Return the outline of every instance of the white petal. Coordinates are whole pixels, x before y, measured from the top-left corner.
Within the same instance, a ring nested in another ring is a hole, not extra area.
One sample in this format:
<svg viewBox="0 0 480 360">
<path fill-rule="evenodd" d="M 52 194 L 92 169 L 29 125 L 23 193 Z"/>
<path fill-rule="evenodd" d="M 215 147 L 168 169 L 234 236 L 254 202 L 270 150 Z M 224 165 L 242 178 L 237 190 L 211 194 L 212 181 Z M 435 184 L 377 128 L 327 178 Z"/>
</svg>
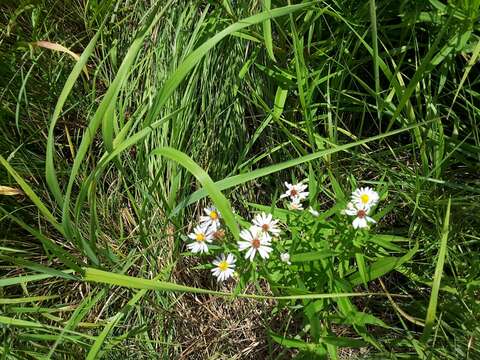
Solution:
<svg viewBox="0 0 480 360">
<path fill-rule="evenodd" d="M 354 219 L 352 223 L 353 227 L 354 228 L 356 229 L 360 227 L 360 223 L 359 225 L 360 219 L 358 217 Z"/>
<path fill-rule="evenodd" d="M 367 216 L 366 219 L 367 221 L 372 223 L 376 223 L 376 221 L 372 218 Z"/>
<path fill-rule="evenodd" d="M 250 256 L 250 261 L 252 261 L 255 254 L 255 250 L 254 248 L 250 247 L 248 251 L 247 251 L 245 255 L 245 259 L 248 259 Z"/>
<path fill-rule="evenodd" d="M 358 211 L 354 209 L 346 209 L 345 208 L 344 213 L 348 215 L 353 216 L 357 215 L 357 213 Z"/>
<path fill-rule="evenodd" d="M 250 242 L 251 241 L 253 240 L 252 234 L 249 230 L 245 229 L 240 232 L 240 237 L 245 240 Z"/>
<path fill-rule="evenodd" d="M 211 271 L 214 276 L 218 277 L 220 273 L 221 272 L 219 268 L 215 268 L 211 269 Z"/>
<path fill-rule="evenodd" d="M 265 246 L 260 246 L 258 249 L 258 251 L 261 257 L 265 259 L 269 258 L 269 252 L 272 251 L 272 248 Z"/>
<path fill-rule="evenodd" d="M 365 218 L 356 218 L 354 221 L 354 223 L 356 219 L 357 223 L 357 228 L 364 228 L 368 227 L 367 222 Z"/>
<path fill-rule="evenodd" d="M 251 242 L 241 241 L 240 241 L 237 243 L 240 251 L 242 251 L 250 247 L 251 247 Z"/>
</svg>

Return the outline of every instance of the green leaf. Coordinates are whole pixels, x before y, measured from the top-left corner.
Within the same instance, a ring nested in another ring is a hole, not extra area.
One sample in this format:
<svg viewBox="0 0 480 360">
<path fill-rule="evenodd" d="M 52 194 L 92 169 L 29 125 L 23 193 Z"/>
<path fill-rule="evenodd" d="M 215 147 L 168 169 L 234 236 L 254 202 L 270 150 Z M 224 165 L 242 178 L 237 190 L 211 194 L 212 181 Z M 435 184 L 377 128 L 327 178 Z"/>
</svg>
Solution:
<svg viewBox="0 0 480 360">
<path fill-rule="evenodd" d="M 333 256 L 337 255 L 338 254 L 330 250 L 323 250 L 321 251 L 308 252 L 304 253 L 292 254 L 290 260 L 292 262 L 306 262 L 315 261 L 327 258 Z"/>
<path fill-rule="evenodd" d="M 320 337 L 319 343 L 308 343 L 302 340 L 296 339 L 289 339 L 279 335 L 271 332 L 270 335 L 274 341 L 286 347 L 291 348 L 295 348 L 310 351 L 315 351 L 322 344 L 327 344 L 334 345 L 340 347 L 347 347 L 356 348 L 366 346 L 366 342 L 361 340 L 343 337 L 327 336 Z"/>
<path fill-rule="evenodd" d="M 366 273 L 365 279 L 367 282 L 375 279 L 386 274 L 391 271 L 400 266 L 411 259 L 417 251 L 419 246 L 417 242 L 413 249 L 412 249 L 406 254 L 400 258 L 396 257 L 385 257 L 381 258 L 372 264 L 366 267 L 365 271 Z M 362 277 L 358 271 L 348 277 L 348 280 L 352 286 L 356 286 L 362 284 L 364 281 Z"/>
<path fill-rule="evenodd" d="M 367 276 L 367 271 L 363 254 L 359 253 L 355 253 L 355 257 L 358 268 L 358 273 L 359 273 L 363 283 L 367 288 L 368 277 Z"/>
</svg>

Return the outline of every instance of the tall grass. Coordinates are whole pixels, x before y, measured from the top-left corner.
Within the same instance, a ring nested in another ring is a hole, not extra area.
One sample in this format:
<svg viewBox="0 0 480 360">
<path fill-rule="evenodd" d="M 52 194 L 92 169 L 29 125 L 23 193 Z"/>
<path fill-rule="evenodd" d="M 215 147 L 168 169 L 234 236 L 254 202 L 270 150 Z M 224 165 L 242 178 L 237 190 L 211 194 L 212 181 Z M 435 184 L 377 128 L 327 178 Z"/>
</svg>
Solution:
<svg viewBox="0 0 480 360">
<path fill-rule="evenodd" d="M 331 335 L 360 332 L 358 325 L 346 326 L 345 309 L 374 315 L 389 326 L 385 328 L 368 327 L 370 344 L 354 356 L 373 358 L 477 358 L 480 354 L 475 343 L 480 335 L 478 294 L 480 274 L 478 257 L 480 144 L 479 131 L 479 1 L 394 1 L 258 2 L 152 1 L 139 0 L 119 2 L 8 2 L 2 5 L 2 28 L 0 62 L 1 98 L 0 185 L 21 189 L 23 196 L 1 195 L 1 341 L 3 358 L 90 358 L 128 356 L 143 358 L 176 358 L 186 350 L 175 324 L 175 304 L 184 300 L 184 290 L 219 296 L 212 281 L 182 278 L 184 233 L 191 226 L 198 201 L 209 197 L 221 209 L 234 236 L 238 231 L 230 204 L 242 214 L 251 207 L 251 201 L 265 202 L 278 197 L 283 181 L 308 176 L 319 207 L 327 209 L 358 178 L 362 183 L 388 189 L 388 204 L 381 230 L 392 235 L 396 247 L 419 249 L 371 279 L 361 276 L 351 283 L 357 296 L 340 302 L 331 313 L 318 311 L 308 317 L 321 319 L 322 331 Z M 275 312 L 262 314 L 265 326 L 276 327 L 270 338 L 297 352 L 278 352 L 275 346 L 255 350 L 251 357 L 286 358 L 295 353 L 304 358 L 342 356 L 341 348 L 353 345 L 339 342 L 327 345 L 328 353 L 320 356 L 294 305 L 282 324 L 275 324 Z M 67 54 L 31 45 L 40 39 L 61 45 L 82 56 L 77 61 Z M 232 358 L 242 351 L 239 347 L 223 351 L 218 343 L 216 357 Z M 292 296 L 306 306 L 318 304 L 304 296 Z M 271 299 L 257 290 L 250 298 Z M 335 298 L 338 294 L 317 294 L 318 298 Z M 366 293 L 387 293 L 380 297 L 361 296 Z"/>
</svg>

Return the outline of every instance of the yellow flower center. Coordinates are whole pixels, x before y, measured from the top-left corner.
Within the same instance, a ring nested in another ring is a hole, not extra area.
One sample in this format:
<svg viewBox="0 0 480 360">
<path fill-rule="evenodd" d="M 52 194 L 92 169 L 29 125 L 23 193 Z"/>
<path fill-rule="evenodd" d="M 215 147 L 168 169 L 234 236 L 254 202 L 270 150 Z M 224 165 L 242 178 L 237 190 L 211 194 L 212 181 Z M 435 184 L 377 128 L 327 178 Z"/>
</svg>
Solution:
<svg viewBox="0 0 480 360">
<path fill-rule="evenodd" d="M 210 217 L 212 220 L 216 220 L 218 219 L 218 215 L 216 211 L 211 211 L 210 213 Z"/>
<path fill-rule="evenodd" d="M 196 236 L 196 241 L 201 242 L 205 241 L 205 235 L 202 233 L 197 233 Z"/>
<path fill-rule="evenodd" d="M 218 265 L 218 268 L 222 271 L 224 271 L 228 269 L 229 265 L 227 262 L 228 261 L 223 260 L 225 261 L 221 261 Z"/>
<path fill-rule="evenodd" d="M 363 204 L 364 202 L 364 204 L 368 203 L 369 199 L 369 196 L 366 194 L 362 194 L 360 197 L 360 198 Z"/>
</svg>

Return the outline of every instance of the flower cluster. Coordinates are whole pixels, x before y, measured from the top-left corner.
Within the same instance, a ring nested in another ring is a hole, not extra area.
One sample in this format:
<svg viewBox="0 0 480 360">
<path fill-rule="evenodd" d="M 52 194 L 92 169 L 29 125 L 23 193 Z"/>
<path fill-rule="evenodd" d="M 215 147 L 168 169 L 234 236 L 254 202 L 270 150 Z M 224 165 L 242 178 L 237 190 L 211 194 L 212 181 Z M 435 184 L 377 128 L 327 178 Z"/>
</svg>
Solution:
<svg viewBox="0 0 480 360">
<path fill-rule="evenodd" d="M 279 197 L 282 198 L 289 198 L 290 202 L 288 206 L 291 210 L 303 210 L 302 201 L 306 199 L 309 193 L 309 192 L 305 191 L 308 186 L 302 181 L 296 184 L 291 184 L 285 181 L 285 186 L 287 187 L 287 191 Z"/>
<path fill-rule="evenodd" d="M 235 273 L 237 258 L 241 253 L 247 261 L 253 262 L 258 257 L 262 260 L 268 259 L 274 250 L 273 241 L 279 238 L 281 233 L 279 220 L 273 218 L 272 214 L 262 212 L 254 216 L 251 223 L 239 232 L 240 239 L 235 246 L 226 242 L 222 244 L 223 248 L 228 250 L 216 257 L 212 263 L 214 267 L 210 270 L 218 282 L 230 279 Z M 192 241 L 186 246 L 191 252 L 201 254 L 209 252 L 209 244 L 224 237 L 226 232 L 222 228 L 222 216 L 215 207 L 211 206 L 204 209 L 204 214 L 200 218 L 199 223 L 188 236 Z M 368 215 L 379 201 L 379 194 L 369 187 L 362 187 L 353 191 L 350 202 L 342 213 L 351 216 L 356 216 L 352 223 L 354 229 L 368 228 L 369 224 L 376 221 Z M 302 181 L 296 184 L 285 183 L 287 190 L 280 198 L 289 200 L 287 206 L 290 210 L 299 211 L 304 210 L 303 203 L 309 194 L 307 190 L 308 186 Z M 291 265 L 289 252 L 282 252 L 279 257 L 284 264 Z M 319 213 L 310 206 L 308 210 L 313 217 L 319 217 Z"/>
<path fill-rule="evenodd" d="M 187 236 L 191 239 L 195 241 L 187 245 L 187 248 L 192 251 L 192 253 L 208 253 L 208 247 L 207 243 L 211 243 L 214 237 L 214 234 L 220 229 L 221 225 L 220 221 L 221 215 L 219 211 L 215 207 L 211 206 L 204 209 L 206 216 L 200 216 L 200 224 L 194 228 L 194 231 Z"/>
<path fill-rule="evenodd" d="M 352 223 L 352 224 L 355 229 L 362 228 L 368 228 L 368 223 L 376 223 L 376 221 L 368 215 L 371 213 L 372 208 L 376 206 L 379 200 L 379 194 L 372 189 L 368 187 L 362 188 L 354 190 L 351 196 L 351 201 L 347 205 L 347 209 L 344 210 L 344 213 L 351 216 L 355 216 L 355 218 Z"/>
<path fill-rule="evenodd" d="M 255 216 L 249 229 L 245 229 L 240 232 L 240 237 L 244 240 L 238 242 L 238 247 L 240 251 L 247 251 L 244 257 L 252 262 L 257 252 L 258 252 L 261 258 L 265 259 L 269 258 L 269 253 L 273 250 L 271 246 L 272 237 L 278 237 L 280 233 L 280 230 L 278 226 L 278 220 L 273 219 L 271 214 L 262 213 Z"/>
</svg>

